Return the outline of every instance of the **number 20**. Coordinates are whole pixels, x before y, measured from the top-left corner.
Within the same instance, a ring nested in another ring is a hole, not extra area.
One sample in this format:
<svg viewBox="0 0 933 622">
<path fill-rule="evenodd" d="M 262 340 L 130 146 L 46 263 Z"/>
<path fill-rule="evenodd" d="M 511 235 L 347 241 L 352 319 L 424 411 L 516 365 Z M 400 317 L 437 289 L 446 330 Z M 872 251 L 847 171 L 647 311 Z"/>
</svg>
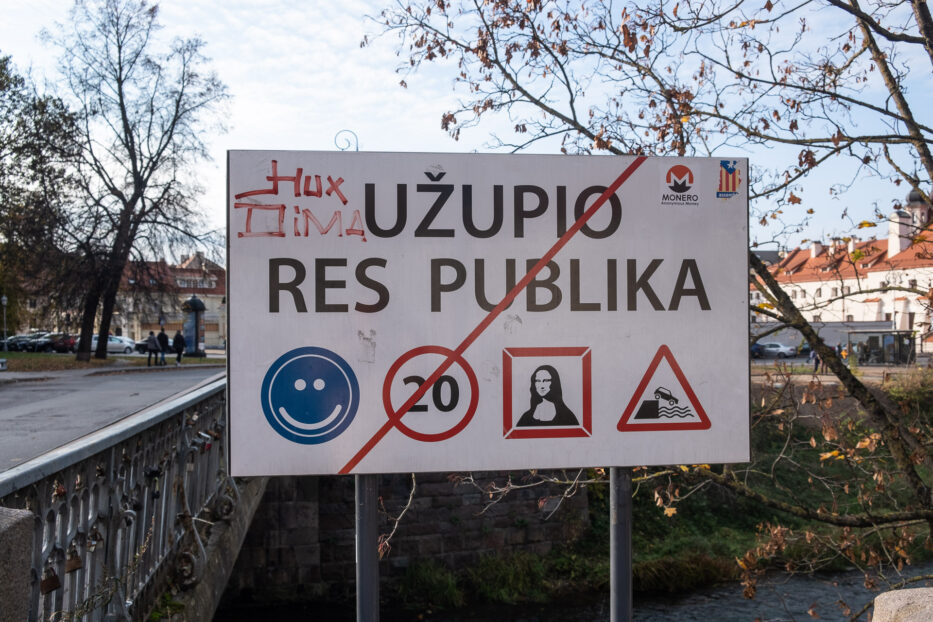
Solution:
<svg viewBox="0 0 933 622">
<path fill-rule="evenodd" d="M 442 412 L 449 412 L 457 406 L 459 399 L 459 388 L 457 382 L 453 377 L 446 375 L 442 375 L 434 384 L 432 388 L 432 400 L 436 408 Z M 414 384 L 419 387 L 425 382 L 425 378 L 415 375 L 411 375 L 403 379 L 404 384 Z M 424 404 L 417 403 L 410 408 L 409 412 L 427 412 L 428 406 Z M 445 402 L 443 398 L 442 387 L 445 383 L 449 388 L 449 399 Z"/>
</svg>

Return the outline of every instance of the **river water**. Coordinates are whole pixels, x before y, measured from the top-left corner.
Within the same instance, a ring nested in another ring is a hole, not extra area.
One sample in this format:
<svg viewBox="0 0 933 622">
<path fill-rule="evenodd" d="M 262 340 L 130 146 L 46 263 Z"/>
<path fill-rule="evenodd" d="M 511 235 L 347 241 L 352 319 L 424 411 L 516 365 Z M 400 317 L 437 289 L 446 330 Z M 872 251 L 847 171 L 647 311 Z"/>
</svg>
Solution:
<svg viewBox="0 0 933 622">
<path fill-rule="evenodd" d="M 875 595 L 864 588 L 862 574 L 857 571 L 816 576 L 774 574 L 759 582 L 756 599 L 743 599 L 741 585 L 733 584 L 702 590 L 680 596 L 635 597 L 634 618 L 637 622 L 811 622 L 816 619 L 826 621 L 849 620 L 842 604 L 849 606 L 854 614 Z M 588 596 L 576 602 L 550 603 L 546 605 L 486 606 L 449 612 L 383 610 L 380 615 L 381 622 L 607 622 L 610 616 L 608 594 Z M 304 606 L 249 611 L 245 609 L 219 611 L 214 622 L 270 622 L 274 620 L 326 620 L 330 622 L 352 622 L 356 618 L 352 608 Z M 933 561 L 917 567 L 906 567 L 903 575 L 933 574 Z M 933 581 L 917 582 L 910 587 L 933 587 Z"/>
</svg>

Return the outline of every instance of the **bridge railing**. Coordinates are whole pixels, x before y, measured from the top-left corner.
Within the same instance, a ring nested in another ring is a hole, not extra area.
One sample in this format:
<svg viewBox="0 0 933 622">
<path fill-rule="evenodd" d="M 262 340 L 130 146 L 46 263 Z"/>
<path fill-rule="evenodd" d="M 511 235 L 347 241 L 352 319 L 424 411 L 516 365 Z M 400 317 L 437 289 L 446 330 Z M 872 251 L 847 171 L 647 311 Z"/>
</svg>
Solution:
<svg viewBox="0 0 933 622">
<path fill-rule="evenodd" d="M 35 459 L 0 474 L 0 506 L 31 511 L 35 520 L 32 552 L 29 621 L 80 620 L 89 622 L 144 619 L 170 581 L 183 587 L 198 582 L 205 562 L 204 536 L 212 521 L 232 515 L 239 495 L 236 486 L 226 472 L 225 394 L 226 380 L 222 375 Z"/>
</svg>

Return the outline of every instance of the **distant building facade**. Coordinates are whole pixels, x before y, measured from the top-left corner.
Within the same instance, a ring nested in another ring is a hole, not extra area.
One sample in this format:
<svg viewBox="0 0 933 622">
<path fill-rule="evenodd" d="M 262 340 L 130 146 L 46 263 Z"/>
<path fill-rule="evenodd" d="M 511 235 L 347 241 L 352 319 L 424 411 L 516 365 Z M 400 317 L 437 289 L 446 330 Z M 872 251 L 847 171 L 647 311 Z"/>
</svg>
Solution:
<svg viewBox="0 0 933 622">
<path fill-rule="evenodd" d="M 172 336 L 176 330 L 182 330 L 186 313 L 184 309 L 185 302 L 195 296 L 204 304 L 199 342 L 208 347 L 226 348 L 227 336 L 226 277 L 224 268 L 204 257 L 200 251 L 173 265 L 163 261 L 138 263 L 128 268 L 118 297 L 117 306 L 111 325 L 111 331 L 115 334 L 122 334 L 138 341 L 148 335 L 149 331 L 157 333 L 162 328 Z"/>
<path fill-rule="evenodd" d="M 894 212 L 887 221 L 887 237 L 863 240 L 853 237 L 827 243 L 811 242 L 808 249 L 796 248 L 787 252 L 768 268 L 808 321 L 816 322 L 890 322 L 890 329 L 914 331 L 919 339 L 928 339 L 931 331 L 931 309 L 933 305 L 933 232 L 929 228 L 931 224 L 931 206 L 915 191 L 908 196 L 906 205 Z M 767 308 L 767 301 L 753 285 L 750 292 L 753 322 L 767 322 L 770 318 L 760 310 Z"/>
</svg>

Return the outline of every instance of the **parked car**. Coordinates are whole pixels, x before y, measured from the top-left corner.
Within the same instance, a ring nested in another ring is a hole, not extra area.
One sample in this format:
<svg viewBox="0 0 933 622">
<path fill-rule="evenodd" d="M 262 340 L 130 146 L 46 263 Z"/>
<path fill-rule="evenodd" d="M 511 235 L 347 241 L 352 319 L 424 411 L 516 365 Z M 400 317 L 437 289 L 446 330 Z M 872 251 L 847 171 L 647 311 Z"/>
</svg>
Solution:
<svg viewBox="0 0 933 622">
<path fill-rule="evenodd" d="M 767 342 L 765 343 L 761 343 L 761 348 L 762 356 L 765 357 L 784 358 L 796 356 L 796 347 L 788 346 L 775 342 Z"/>
<path fill-rule="evenodd" d="M 48 331 L 35 331 L 31 333 L 18 335 L 9 339 L 8 348 L 11 351 L 32 352 L 47 351 L 51 351 L 51 344 Z"/>
<path fill-rule="evenodd" d="M 19 346 L 20 342 L 24 342 L 29 339 L 29 335 L 27 334 L 10 335 L 7 340 L 7 347 L 8 351 L 14 352 L 19 351 Z"/>
<path fill-rule="evenodd" d="M 108 340 L 108 352 L 111 351 L 111 344 L 113 340 L 117 340 L 122 345 L 122 349 L 118 350 L 125 354 L 129 354 L 133 352 L 135 348 L 136 343 L 131 339 L 127 337 L 119 336 L 114 337 L 110 337 Z"/>
<path fill-rule="evenodd" d="M 54 351 L 61 353 L 75 352 L 77 343 L 75 336 L 67 333 L 57 333 L 49 336 L 51 342 L 51 346 Z"/>
<path fill-rule="evenodd" d="M 127 354 L 132 353 L 135 348 L 135 342 L 129 338 L 112 335 L 108 337 L 107 350 L 108 353 L 122 353 Z M 94 334 L 92 338 L 90 351 L 92 352 L 96 351 L 98 343 L 98 335 Z"/>
</svg>

